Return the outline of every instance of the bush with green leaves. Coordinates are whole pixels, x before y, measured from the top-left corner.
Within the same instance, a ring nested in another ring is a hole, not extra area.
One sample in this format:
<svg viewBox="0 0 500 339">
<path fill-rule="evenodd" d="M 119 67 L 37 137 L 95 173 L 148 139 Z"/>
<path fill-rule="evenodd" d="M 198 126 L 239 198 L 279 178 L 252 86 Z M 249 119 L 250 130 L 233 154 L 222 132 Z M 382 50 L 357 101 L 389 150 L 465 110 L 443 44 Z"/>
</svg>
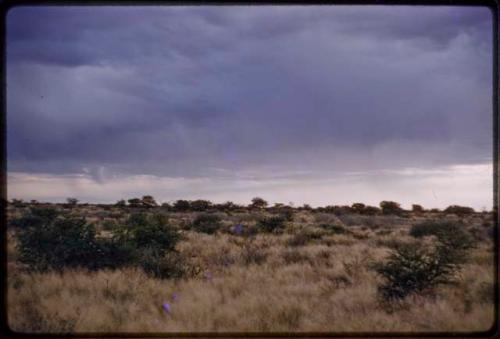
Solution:
<svg viewBox="0 0 500 339">
<path fill-rule="evenodd" d="M 443 212 L 448 213 L 459 215 L 464 215 L 471 214 L 475 213 L 474 209 L 470 207 L 454 205 L 450 205 L 452 206 L 448 206 Z"/>
<path fill-rule="evenodd" d="M 177 243 L 180 239 L 179 233 L 171 227 L 166 216 L 159 214 L 151 214 L 140 213 L 136 214 L 132 214 L 124 224 L 116 228 L 115 230 L 113 239 L 124 244 L 130 244 L 131 247 L 138 250 L 149 248 L 165 252 L 174 250 Z"/>
<path fill-rule="evenodd" d="M 20 228 L 18 247 L 20 261 L 35 270 L 43 271 L 51 269 L 60 270 L 66 267 L 83 267 L 91 269 L 98 268 L 99 245 L 96 239 L 94 226 L 86 222 L 85 218 L 80 218 L 69 216 L 61 216 L 57 210 L 42 208 L 31 208 L 28 214 L 14 221 Z"/>
<path fill-rule="evenodd" d="M 20 227 L 18 247 L 20 261 L 26 264 L 32 269 L 40 271 L 57 270 L 80 267 L 93 270 L 104 268 L 114 268 L 137 265 L 143 268 L 146 272 L 158 277 L 176 277 L 182 272 L 178 255 L 175 251 L 175 245 L 180 239 L 179 233 L 170 226 L 166 217 L 162 215 L 133 214 L 124 224 L 113 226 L 113 236 L 109 238 L 97 238 L 94 225 L 87 223 L 85 218 L 77 218 L 70 215 L 60 214 L 56 209 L 32 208 L 28 214 L 13 222 Z"/>
<path fill-rule="evenodd" d="M 319 225 L 320 227 L 333 233 L 334 234 L 338 234 L 353 233 L 341 225 L 324 223 Z"/>
<path fill-rule="evenodd" d="M 191 225 L 191 228 L 198 232 L 210 234 L 214 234 L 218 230 L 221 228 L 221 218 L 217 214 L 211 213 L 205 213 L 197 216 Z"/>
<path fill-rule="evenodd" d="M 431 235 L 436 236 L 439 240 L 444 241 L 447 239 L 453 239 L 456 246 L 464 246 L 468 247 L 472 245 L 474 239 L 466 229 L 464 225 L 460 223 L 444 220 L 426 220 L 411 227 L 409 234 L 414 237 L 418 238 Z"/>
<path fill-rule="evenodd" d="M 285 223 L 286 219 L 282 216 L 270 216 L 272 217 L 267 217 L 263 218 L 258 221 L 257 225 L 259 229 L 265 232 L 272 233 L 277 233 L 282 231 L 285 227 Z"/>
<path fill-rule="evenodd" d="M 404 211 L 401 207 L 399 203 L 392 201 L 383 201 L 379 204 L 383 214 L 401 215 Z"/>
<path fill-rule="evenodd" d="M 148 274 L 160 279 L 181 278 L 186 272 L 185 263 L 182 257 L 179 253 L 175 252 L 164 253 L 164 251 L 152 248 L 148 248 L 142 251 L 138 259 L 138 265 Z"/>
<path fill-rule="evenodd" d="M 467 233 L 461 232 L 438 232 L 436 242 L 433 247 L 425 246 L 420 242 L 407 243 L 403 243 L 396 247 L 386 262 L 376 265 L 375 270 L 384 278 L 385 282 L 379 286 L 379 292 L 385 300 L 395 300 L 402 299 L 411 294 L 420 293 L 427 291 L 432 291 L 437 285 L 451 283 L 456 275 L 468 258 L 468 252 L 474 245 L 471 238 Z"/>
</svg>

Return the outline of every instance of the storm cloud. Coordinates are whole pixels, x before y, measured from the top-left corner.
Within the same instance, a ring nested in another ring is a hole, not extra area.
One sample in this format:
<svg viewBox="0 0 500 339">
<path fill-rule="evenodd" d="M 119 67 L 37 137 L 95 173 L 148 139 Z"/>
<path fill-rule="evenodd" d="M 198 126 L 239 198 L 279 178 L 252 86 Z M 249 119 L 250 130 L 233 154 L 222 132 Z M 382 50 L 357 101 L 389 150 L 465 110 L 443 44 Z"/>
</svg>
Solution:
<svg viewBox="0 0 500 339">
<path fill-rule="evenodd" d="M 309 181 L 345 177 L 353 172 L 423 170 L 492 164 L 492 17 L 489 9 L 481 7 L 334 6 L 164 6 L 160 7 L 17 7 L 9 11 L 7 19 L 7 136 L 9 173 L 67 177 L 83 175 L 103 186 L 113 180 L 142 176 L 204 182 L 208 185 L 226 186 L 232 180 L 285 180 L 289 187 Z M 174 193 L 164 192 L 165 200 L 193 194 L 182 186 Z M 482 202 L 490 200 L 490 191 L 484 191 Z"/>
</svg>

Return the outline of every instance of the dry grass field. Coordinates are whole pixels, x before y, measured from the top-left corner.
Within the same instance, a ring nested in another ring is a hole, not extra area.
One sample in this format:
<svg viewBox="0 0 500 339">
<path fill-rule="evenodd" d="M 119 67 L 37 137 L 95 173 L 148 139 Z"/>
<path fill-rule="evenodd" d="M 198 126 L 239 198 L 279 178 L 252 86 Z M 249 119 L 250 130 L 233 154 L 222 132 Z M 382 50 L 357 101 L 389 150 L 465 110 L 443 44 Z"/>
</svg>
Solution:
<svg viewBox="0 0 500 339">
<path fill-rule="evenodd" d="M 185 272 L 181 278 L 160 279 L 147 274 L 137 266 L 92 270 L 73 268 L 35 272 L 19 261 L 18 240 L 19 228 L 8 227 L 8 324 L 15 332 L 308 332 L 459 332 L 486 331 L 493 325 L 494 309 L 493 249 L 491 213 L 473 213 L 459 216 L 440 212 L 407 213 L 403 216 L 385 215 L 338 214 L 306 209 L 294 209 L 291 220 L 286 221 L 281 232 L 256 232 L 237 234 L 232 231 L 235 224 L 241 224 L 245 230 L 254 227 L 261 216 L 273 214 L 270 210 L 216 212 L 222 221 L 214 234 L 205 234 L 188 227 L 200 212 L 173 212 L 157 207 L 146 211 L 167 215 L 169 223 L 183 235 L 175 248 L 182 260 Z M 384 278 L 373 269 L 375 263 L 383 263 L 399 244 L 415 241 L 431 243 L 436 240 L 431 236 L 416 239 L 409 234 L 411 226 L 429 219 L 462 221 L 466 230 L 475 240 L 476 244 L 468 253 L 468 260 L 455 275 L 452 283 L 439 285 L 430 292 L 412 294 L 400 300 L 387 302 L 381 298 L 377 288 Z M 126 208 L 78 205 L 69 212 L 83 216 L 96 224 L 98 237 L 110 236 L 112 231 L 104 229 L 107 220 L 115 219 L 119 224 L 130 211 Z M 8 212 L 10 221 L 24 214 L 29 206 L 23 208 L 10 206 Z M 328 229 L 321 224 L 334 224 L 338 228 Z"/>
</svg>

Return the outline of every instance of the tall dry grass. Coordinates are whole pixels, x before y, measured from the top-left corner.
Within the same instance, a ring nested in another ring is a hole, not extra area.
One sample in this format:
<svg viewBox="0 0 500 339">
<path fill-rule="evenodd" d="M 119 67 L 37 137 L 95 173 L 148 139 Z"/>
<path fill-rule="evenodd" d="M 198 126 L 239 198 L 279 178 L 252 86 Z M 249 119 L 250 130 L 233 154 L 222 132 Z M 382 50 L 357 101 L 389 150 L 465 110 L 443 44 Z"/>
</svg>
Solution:
<svg viewBox="0 0 500 339">
<path fill-rule="evenodd" d="M 18 332 L 273 332 L 281 331 L 334 332 L 392 332 L 486 331 L 493 325 L 493 251 L 491 243 L 486 243 L 473 250 L 470 263 L 465 266 L 454 285 L 440 287 L 435 297 L 412 297 L 390 308 L 379 300 L 376 288 L 381 279 L 369 267 L 387 256 L 394 242 L 407 240 L 408 234 L 401 234 L 401 227 L 389 228 L 387 232 L 350 227 L 352 234 L 326 234 L 297 243 L 289 244 L 296 232 L 312 226 L 314 218 L 303 215 L 303 222 L 297 221 L 282 235 L 262 234 L 249 238 L 225 234 L 208 235 L 187 231 L 185 239 L 176 247 L 191 266 L 200 269 L 181 281 L 152 279 L 137 269 L 106 270 L 95 272 L 68 270 L 62 273 L 36 273 L 24 271 L 15 261 L 15 236 L 9 236 L 8 301 L 8 321 L 11 328 Z M 163 303 L 170 303 L 170 314 L 161 308 Z"/>
</svg>

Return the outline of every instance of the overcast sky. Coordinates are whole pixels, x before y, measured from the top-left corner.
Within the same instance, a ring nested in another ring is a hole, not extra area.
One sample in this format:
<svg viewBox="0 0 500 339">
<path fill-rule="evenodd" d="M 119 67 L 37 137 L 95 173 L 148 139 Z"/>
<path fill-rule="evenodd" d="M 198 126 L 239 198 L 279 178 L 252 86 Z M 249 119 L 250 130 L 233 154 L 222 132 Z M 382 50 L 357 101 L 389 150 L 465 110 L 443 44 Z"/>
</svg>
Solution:
<svg viewBox="0 0 500 339">
<path fill-rule="evenodd" d="M 492 208 L 492 15 L 485 7 L 337 6 L 247 6 L 117 7 L 18 7 L 9 11 L 7 19 L 7 95 L 8 197 L 58 202 L 72 196 L 88 202 L 109 202 L 150 194 L 160 201 L 203 198 L 218 202 L 229 200 L 247 204 L 253 196 L 261 196 L 271 202 L 320 205 L 360 202 L 376 205 L 382 200 L 397 200 L 407 207 L 416 202 L 428 207 L 445 207 L 454 203 L 488 209 Z"/>
</svg>

